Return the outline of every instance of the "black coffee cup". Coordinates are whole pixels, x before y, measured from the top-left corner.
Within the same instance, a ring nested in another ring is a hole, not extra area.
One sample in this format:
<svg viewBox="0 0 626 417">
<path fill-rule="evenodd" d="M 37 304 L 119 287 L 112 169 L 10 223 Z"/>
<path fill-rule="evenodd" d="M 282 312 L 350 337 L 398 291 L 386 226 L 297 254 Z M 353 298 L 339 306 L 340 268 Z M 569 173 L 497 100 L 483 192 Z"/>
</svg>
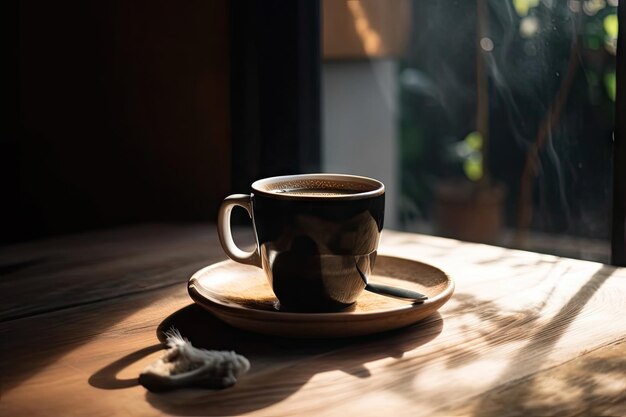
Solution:
<svg viewBox="0 0 626 417">
<path fill-rule="evenodd" d="M 342 309 L 354 303 L 366 285 L 356 267 L 367 275 L 373 270 L 384 217 L 384 185 L 378 181 L 367 177 L 339 174 L 305 174 L 267 178 L 253 182 L 251 195 L 239 194 L 228 196 L 221 205 L 218 220 L 218 232 L 221 244 L 227 255 L 236 262 L 257 266 L 263 269 L 280 303 L 280 310 L 299 311 L 330 311 Z M 235 205 L 243 206 L 251 216 L 257 244 L 256 249 L 249 253 L 238 248 L 233 240 L 230 225 L 230 214 Z"/>
</svg>

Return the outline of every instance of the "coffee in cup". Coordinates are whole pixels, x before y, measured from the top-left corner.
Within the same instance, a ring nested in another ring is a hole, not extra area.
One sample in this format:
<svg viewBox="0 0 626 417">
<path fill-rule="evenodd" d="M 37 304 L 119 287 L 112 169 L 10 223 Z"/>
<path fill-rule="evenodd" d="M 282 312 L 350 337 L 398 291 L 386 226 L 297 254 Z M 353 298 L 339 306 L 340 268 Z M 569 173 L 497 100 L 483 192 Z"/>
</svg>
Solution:
<svg viewBox="0 0 626 417">
<path fill-rule="evenodd" d="M 305 174 L 267 178 L 252 183 L 251 194 L 238 194 L 227 197 L 221 205 L 218 220 L 218 232 L 221 244 L 227 255 L 235 261 L 256 266 L 263 269 L 275 294 L 279 301 L 281 310 L 298 311 L 328 311 L 339 310 L 353 304 L 366 286 L 357 269 L 369 275 L 373 269 L 384 218 L 384 185 L 378 181 L 367 177 L 339 174 Z M 251 216 L 257 245 L 254 251 L 247 253 L 238 248 L 233 240 L 230 225 L 230 214 L 235 205 L 243 206 Z"/>
</svg>

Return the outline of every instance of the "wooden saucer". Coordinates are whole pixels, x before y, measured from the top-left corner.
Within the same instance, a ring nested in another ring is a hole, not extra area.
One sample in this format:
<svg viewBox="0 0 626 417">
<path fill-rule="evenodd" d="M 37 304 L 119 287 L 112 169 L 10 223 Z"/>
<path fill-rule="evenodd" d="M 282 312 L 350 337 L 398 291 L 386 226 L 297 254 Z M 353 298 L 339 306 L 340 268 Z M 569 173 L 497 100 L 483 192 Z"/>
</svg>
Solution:
<svg viewBox="0 0 626 417">
<path fill-rule="evenodd" d="M 322 313 L 302 313 L 278 311 L 275 307 L 277 301 L 265 276 L 263 270 L 229 260 L 214 264 L 196 272 L 188 281 L 188 292 L 193 300 L 223 321 L 237 328 L 260 333 L 289 337 L 312 338 L 346 337 L 370 334 L 404 327 L 421 320 L 432 314 L 450 298 L 454 290 L 454 281 L 441 270 L 420 262 L 394 257 L 379 255 L 370 282 L 402 287 L 420 292 L 428 296 L 428 300 L 418 305 L 363 291 L 354 306 L 340 312 Z"/>
</svg>

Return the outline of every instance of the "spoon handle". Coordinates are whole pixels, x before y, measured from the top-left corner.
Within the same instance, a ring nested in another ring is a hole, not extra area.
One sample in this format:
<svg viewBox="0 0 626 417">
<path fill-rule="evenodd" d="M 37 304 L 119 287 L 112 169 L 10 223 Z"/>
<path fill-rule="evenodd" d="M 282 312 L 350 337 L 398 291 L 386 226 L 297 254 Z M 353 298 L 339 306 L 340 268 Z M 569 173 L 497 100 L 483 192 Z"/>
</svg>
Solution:
<svg viewBox="0 0 626 417">
<path fill-rule="evenodd" d="M 381 284 L 367 283 L 365 289 L 366 290 L 375 293 L 403 300 L 412 301 L 416 303 L 425 301 L 428 297 L 426 295 L 413 291 L 401 288 L 394 287 Z"/>
</svg>

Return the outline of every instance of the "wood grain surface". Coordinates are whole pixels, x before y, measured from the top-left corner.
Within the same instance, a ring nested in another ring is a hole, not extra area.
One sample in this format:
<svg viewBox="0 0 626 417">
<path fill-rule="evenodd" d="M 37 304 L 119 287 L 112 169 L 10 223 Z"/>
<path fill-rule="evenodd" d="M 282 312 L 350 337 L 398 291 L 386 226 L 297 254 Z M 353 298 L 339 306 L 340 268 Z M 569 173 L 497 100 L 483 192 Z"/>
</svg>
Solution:
<svg viewBox="0 0 626 417">
<path fill-rule="evenodd" d="M 438 313 L 411 327 L 376 335 L 339 340 L 299 340 L 253 334 L 230 327 L 191 303 L 185 284 L 193 272 L 203 266 L 224 259 L 212 225 L 170 226 L 153 225 L 86 234 L 0 248 L 0 318 L 0 355 L 1 377 L 0 416 L 158 415 L 359 416 L 473 415 L 478 416 L 558 415 L 626 415 L 626 322 L 623 318 L 626 270 L 601 264 L 406 233 L 384 231 L 381 252 L 436 265 L 455 279 L 455 295 Z M 253 368 L 232 388 L 220 391 L 186 390 L 153 395 L 137 384 L 138 372 L 161 354 L 162 330 L 174 325 L 198 347 L 235 350 L 249 357 Z M 247 239 L 243 230 L 239 242 Z"/>
</svg>

